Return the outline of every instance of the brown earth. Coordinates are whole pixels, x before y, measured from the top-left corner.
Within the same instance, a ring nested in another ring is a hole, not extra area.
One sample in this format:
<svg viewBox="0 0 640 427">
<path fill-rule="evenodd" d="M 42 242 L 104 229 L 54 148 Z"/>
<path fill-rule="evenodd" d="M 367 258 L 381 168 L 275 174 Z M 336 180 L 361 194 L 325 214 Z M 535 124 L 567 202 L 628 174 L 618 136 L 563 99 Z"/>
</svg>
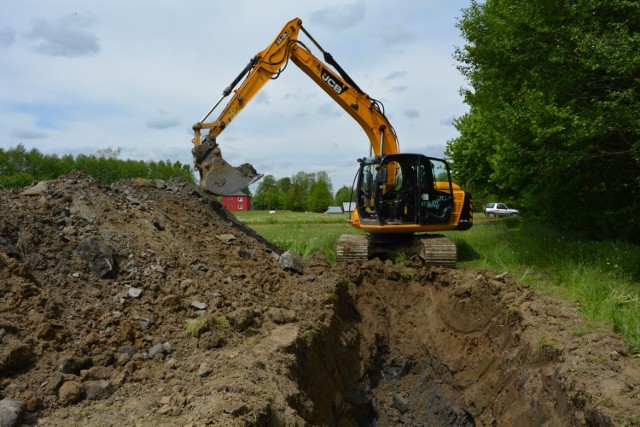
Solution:
<svg viewBox="0 0 640 427">
<path fill-rule="evenodd" d="M 310 256 L 299 273 L 273 246 L 239 223 L 220 204 L 183 181 L 126 181 L 108 186 L 77 173 L 16 192 L 0 189 L 0 426 L 40 425 L 55 426 L 205 426 L 312 426 L 491 426 L 640 425 L 640 363 L 628 355 L 626 345 L 605 326 L 584 321 L 569 304 L 543 298 L 520 284 L 494 273 L 426 267 L 417 258 L 401 265 L 376 259 L 365 263 L 329 266 L 320 254 Z"/>
</svg>

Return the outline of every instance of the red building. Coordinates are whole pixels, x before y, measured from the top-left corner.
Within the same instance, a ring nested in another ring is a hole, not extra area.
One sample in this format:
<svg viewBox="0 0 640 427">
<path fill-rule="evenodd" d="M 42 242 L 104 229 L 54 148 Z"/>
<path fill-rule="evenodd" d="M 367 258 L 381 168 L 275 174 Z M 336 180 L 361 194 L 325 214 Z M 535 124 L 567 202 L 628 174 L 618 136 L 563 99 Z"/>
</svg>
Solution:
<svg viewBox="0 0 640 427">
<path fill-rule="evenodd" d="M 221 201 L 224 206 L 230 211 L 251 211 L 251 204 L 250 197 L 243 193 L 239 192 L 229 196 L 223 196 Z"/>
</svg>

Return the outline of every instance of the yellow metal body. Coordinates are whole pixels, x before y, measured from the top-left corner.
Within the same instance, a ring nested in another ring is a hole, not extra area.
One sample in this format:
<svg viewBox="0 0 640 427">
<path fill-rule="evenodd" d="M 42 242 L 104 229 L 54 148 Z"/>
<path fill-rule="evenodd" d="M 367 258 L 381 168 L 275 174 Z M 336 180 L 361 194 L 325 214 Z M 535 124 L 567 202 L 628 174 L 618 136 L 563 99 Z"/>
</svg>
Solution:
<svg viewBox="0 0 640 427">
<path fill-rule="evenodd" d="M 208 122 L 204 120 L 193 125 L 194 135 L 193 143 L 197 147 L 202 141 L 201 129 L 209 129 L 209 135 L 216 137 L 224 130 L 252 99 L 269 81 L 280 73 L 289 59 L 321 88 L 360 125 L 369 140 L 371 151 L 374 156 L 380 156 L 400 153 L 398 140 L 393 127 L 379 107 L 379 103 L 373 100 L 366 94 L 352 87 L 328 65 L 313 55 L 308 47 L 297 39 L 302 29 L 302 19 L 296 18 L 286 24 L 271 44 L 253 58 L 254 64 L 250 69 L 246 77 L 239 87 L 233 90 L 233 96 L 215 121 Z M 355 211 L 349 223 L 353 226 L 366 232 L 375 233 L 410 233 L 452 230 L 457 228 L 465 195 L 461 188 L 454 184 L 454 205 L 450 221 L 445 224 L 422 225 L 418 224 L 366 224 L 361 220 Z M 390 189 L 395 184 L 393 171 L 389 169 L 387 185 Z M 443 191 L 449 191 L 449 183 L 442 183 Z"/>
</svg>

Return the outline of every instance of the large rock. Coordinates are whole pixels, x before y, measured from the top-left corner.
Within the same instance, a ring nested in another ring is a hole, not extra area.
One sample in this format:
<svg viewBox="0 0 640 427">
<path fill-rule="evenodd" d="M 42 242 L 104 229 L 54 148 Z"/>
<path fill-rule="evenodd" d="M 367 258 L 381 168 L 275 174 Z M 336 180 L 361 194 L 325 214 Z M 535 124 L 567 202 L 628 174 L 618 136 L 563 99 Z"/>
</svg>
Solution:
<svg viewBox="0 0 640 427">
<path fill-rule="evenodd" d="M 279 258 L 280 267 L 286 270 L 294 271 L 300 274 L 304 273 L 303 272 L 303 265 L 302 258 L 294 252 L 289 251 L 285 251 Z"/>
<path fill-rule="evenodd" d="M 21 418 L 25 410 L 26 406 L 24 402 L 16 400 L 6 399 L 2 399 L 0 402 L 0 427 L 11 427 L 18 426 Z"/>
<path fill-rule="evenodd" d="M 100 380 L 98 381 L 87 381 L 83 383 L 82 388 L 85 396 L 87 400 L 101 400 L 109 397 L 114 392 L 116 387 L 107 380 Z"/>
<path fill-rule="evenodd" d="M 62 406 L 67 406 L 72 404 L 80 400 L 82 396 L 82 386 L 80 382 L 76 381 L 67 381 L 60 387 L 59 392 L 59 404 Z"/>
<path fill-rule="evenodd" d="M 17 340 L 12 340 L 8 344 L 0 346 L 0 375 L 3 375 L 12 372 L 18 371 L 26 368 L 33 363 L 33 353 L 31 347 Z"/>
<path fill-rule="evenodd" d="M 78 253 L 88 264 L 89 269 L 97 274 L 102 278 L 106 277 L 115 270 L 114 252 L 115 252 L 112 246 L 94 236 L 91 236 L 80 245 L 77 250 Z"/>
</svg>

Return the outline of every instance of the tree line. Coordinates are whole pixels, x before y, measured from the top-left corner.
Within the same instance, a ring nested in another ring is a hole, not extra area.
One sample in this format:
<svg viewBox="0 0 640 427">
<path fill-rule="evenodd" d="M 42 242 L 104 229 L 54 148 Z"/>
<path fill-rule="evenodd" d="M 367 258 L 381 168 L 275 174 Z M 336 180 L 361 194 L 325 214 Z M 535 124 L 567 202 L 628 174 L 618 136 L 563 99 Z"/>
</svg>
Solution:
<svg viewBox="0 0 640 427">
<path fill-rule="evenodd" d="M 473 193 L 476 201 L 511 201 L 532 216 L 555 226 L 584 233 L 593 238 L 614 238 L 640 242 L 640 3 L 636 0 L 577 0 L 570 2 L 532 2 L 528 0 L 472 0 L 470 7 L 464 9 L 458 26 L 466 42 L 454 55 L 470 87 L 461 89 L 470 111 L 454 122 L 461 136 L 448 142 L 447 154 L 453 162 L 457 180 Z"/>
<path fill-rule="evenodd" d="M 195 183 L 195 179 L 190 165 L 184 165 L 179 162 L 120 160 L 120 150 L 109 147 L 90 155 L 81 154 L 76 156 L 68 155 L 44 154 L 34 148 L 27 150 L 21 143 L 17 147 L 6 149 L 0 148 L 0 186 L 7 188 L 21 188 L 29 185 L 36 181 L 54 179 L 74 171 L 81 171 L 97 180 L 110 183 L 123 179 L 135 178 L 158 179 L 167 180 L 172 177 L 179 176 L 186 178 Z M 298 172 L 291 177 L 277 179 L 272 175 L 268 175 L 263 178 L 252 200 L 253 209 L 325 212 L 329 206 L 340 205 L 351 197 L 351 190 L 344 185 L 334 196 L 330 178 L 325 171 L 314 173 Z M 250 196 L 250 192 L 247 187 L 244 192 Z"/>
<path fill-rule="evenodd" d="M 331 180 L 326 172 L 321 171 L 316 173 L 297 172 L 291 177 L 277 179 L 272 175 L 267 175 L 263 177 L 252 199 L 252 208 L 256 210 L 289 210 L 301 212 L 324 212 L 331 206 L 337 205 L 341 207 L 343 202 L 349 201 L 351 194 L 350 188 L 346 186 L 341 187 L 334 196 Z"/>
<path fill-rule="evenodd" d="M 5 149 L 0 148 L 0 186 L 7 188 L 20 188 L 29 185 L 34 181 L 54 179 L 73 171 L 81 171 L 97 180 L 109 183 L 122 179 L 135 178 L 158 179 L 167 180 L 174 176 L 180 176 L 195 182 L 190 165 L 184 165 L 179 162 L 119 160 L 120 150 L 111 148 L 102 149 L 91 155 L 80 154 L 76 156 L 68 155 L 59 156 L 54 154 L 44 154 L 35 148 L 28 150 L 21 144 L 13 148 Z"/>
</svg>

